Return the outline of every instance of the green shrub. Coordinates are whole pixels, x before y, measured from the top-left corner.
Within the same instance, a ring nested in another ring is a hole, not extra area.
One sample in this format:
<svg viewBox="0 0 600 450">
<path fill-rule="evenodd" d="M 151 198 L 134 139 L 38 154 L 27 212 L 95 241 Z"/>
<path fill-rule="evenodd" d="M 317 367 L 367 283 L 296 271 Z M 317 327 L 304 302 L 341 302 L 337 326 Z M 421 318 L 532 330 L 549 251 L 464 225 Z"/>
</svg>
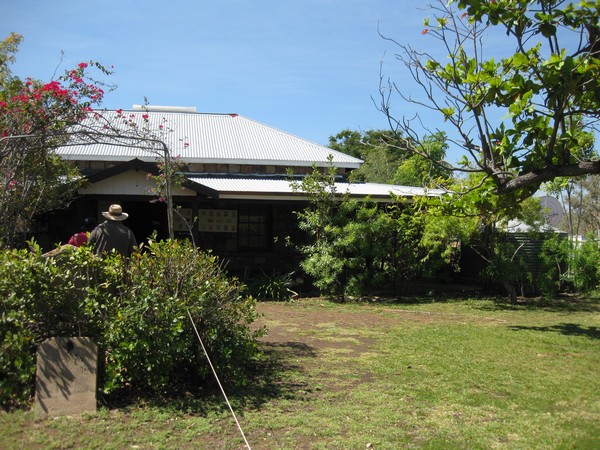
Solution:
<svg viewBox="0 0 600 450">
<path fill-rule="evenodd" d="M 405 203 L 400 201 L 392 205 L 383 206 L 375 203 L 345 199 L 334 206 L 323 211 L 318 208 L 308 208 L 298 214 L 300 228 L 306 232 L 309 239 L 308 243 L 298 248 L 304 258 L 301 263 L 301 267 L 312 279 L 314 284 L 323 295 L 343 298 L 346 295 L 361 295 L 375 291 L 392 291 L 399 295 L 406 293 L 410 284 L 421 277 L 426 271 L 427 265 L 425 261 L 428 251 L 421 243 L 424 229 L 424 214 L 419 205 Z"/>
<path fill-rule="evenodd" d="M 216 257 L 197 250 L 187 241 L 151 242 L 146 252 L 131 260 L 128 270 L 130 287 L 119 299 L 119 304 L 105 330 L 103 345 L 106 349 L 107 378 L 106 392 L 121 387 L 141 389 L 167 390 L 175 382 L 180 383 L 189 378 L 203 381 L 209 372 L 204 356 L 199 350 L 199 345 L 188 315 L 188 310 L 217 369 L 227 372 L 230 379 L 239 375 L 244 363 L 256 353 L 255 333 L 248 326 L 255 318 L 254 299 L 242 295 L 241 286 L 237 281 L 227 278 Z"/>
<path fill-rule="evenodd" d="M 491 250 L 491 253 L 487 259 L 487 263 L 481 274 L 483 279 L 487 282 L 492 284 L 496 284 L 503 287 L 508 295 L 511 302 L 516 303 L 517 299 L 517 287 L 525 285 L 530 278 L 530 273 L 521 251 L 521 247 L 515 243 L 512 243 L 506 240 L 506 236 L 499 235 Z"/>
<path fill-rule="evenodd" d="M 347 295 L 361 295 L 376 291 L 393 292 L 398 295 L 405 294 L 412 283 L 427 274 L 432 276 L 443 267 L 447 266 L 446 258 L 442 258 L 442 253 L 449 244 L 445 239 L 439 239 L 439 233 L 425 234 L 426 227 L 427 207 L 424 199 L 409 202 L 398 199 L 392 204 L 386 205 L 370 201 L 358 201 L 343 193 L 336 191 L 337 172 L 333 166 L 322 172 L 313 165 L 313 173 L 299 181 L 291 181 L 292 190 L 304 192 L 308 197 L 310 203 L 304 210 L 296 212 L 299 222 L 299 228 L 306 233 L 306 241 L 296 248 L 302 256 L 301 267 L 320 291 L 322 295 L 341 298 Z M 431 245 L 435 240 L 439 240 L 441 244 Z"/>
<path fill-rule="evenodd" d="M 569 261 L 569 269 L 563 277 L 569 281 L 577 292 L 586 293 L 594 290 L 599 286 L 600 278 L 600 251 L 597 240 L 591 239 L 586 239 L 585 241 L 572 245 Z"/>
<path fill-rule="evenodd" d="M 300 264 L 303 270 L 313 279 L 313 283 L 320 291 L 323 295 L 330 296 L 341 296 L 347 292 L 347 271 L 346 266 L 350 258 L 345 258 L 336 254 L 334 247 L 325 242 L 321 241 L 313 244 L 304 246 L 302 249 L 305 255 L 305 259 Z"/>
<path fill-rule="evenodd" d="M 39 248 L 34 247 L 33 253 L 23 250 L 8 250 L 0 251 L 0 340 L 2 347 L 0 353 L 0 404 L 9 407 L 16 406 L 28 400 L 33 392 L 37 346 L 45 339 L 52 336 L 85 335 L 89 334 L 85 328 L 85 319 L 83 311 L 79 308 L 80 300 L 74 278 L 70 270 L 57 262 L 42 258 Z"/>
<path fill-rule="evenodd" d="M 580 243 L 576 243 L 567 239 L 560 239 L 556 237 L 546 241 L 543 246 L 540 259 L 542 268 L 542 274 L 538 282 L 538 286 L 545 297 L 552 297 L 560 292 L 569 290 L 584 293 L 592 292 L 600 286 L 600 251 L 597 241 L 591 238 Z"/>
<path fill-rule="evenodd" d="M 50 259 L 42 257 L 37 247 L 32 252 L 13 250 L 0 251 L 0 340 L 2 347 L 0 358 L 0 404 L 9 408 L 24 404 L 31 398 L 34 384 L 36 348 L 44 339 L 55 336 L 87 336 L 96 341 L 101 351 L 99 387 L 104 394 L 140 393 L 165 394 L 192 382 L 196 387 L 205 382 L 210 371 L 190 321 L 191 316 L 217 370 L 227 374 L 227 380 L 241 380 L 246 365 L 258 355 L 256 339 L 262 331 L 253 331 L 249 326 L 256 317 L 254 298 L 243 295 L 241 283 L 227 277 L 216 257 L 197 249 L 187 241 L 151 242 L 141 254 L 126 260 L 115 254 L 100 260 L 89 249 L 81 248 Z"/>
<path fill-rule="evenodd" d="M 273 272 L 272 274 L 268 274 L 261 269 L 261 273 L 251 278 L 249 282 L 249 287 L 253 296 L 260 300 L 265 300 L 288 301 L 293 297 L 299 294 L 291 288 L 294 286 L 293 273 L 285 273 Z"/>
<path fill-rule="evenodd" d="M 539 259 L 540 263 L 540 275 L 531 280 L 535 288 L 546 298 L 553 298 L 557 294 L 564 289 L 565 281 L 564 273 L 566 272 L 568 265 L 569 244 L 567 240 L 555 236 L 550 239 L 545 240 L 542 246 Z"/>
</svg>

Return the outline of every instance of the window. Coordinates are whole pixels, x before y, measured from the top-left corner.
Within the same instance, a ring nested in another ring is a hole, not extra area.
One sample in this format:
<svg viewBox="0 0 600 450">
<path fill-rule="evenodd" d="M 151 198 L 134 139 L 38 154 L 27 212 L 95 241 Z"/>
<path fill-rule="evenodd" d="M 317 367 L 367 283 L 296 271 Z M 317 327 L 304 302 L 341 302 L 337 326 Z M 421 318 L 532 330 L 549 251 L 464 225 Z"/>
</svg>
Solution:
<svg viewBox="0 0 600 450">
<path fill-rule="evenodd" d="M 271 250 L 272 243 L 271 218 L 271 211 L 269 206 L 265 205 L 251 205 L 247 206 L 240 206 L 238 210 L 238 249 L 244 251 L 267 251 Z"/>
</svg>

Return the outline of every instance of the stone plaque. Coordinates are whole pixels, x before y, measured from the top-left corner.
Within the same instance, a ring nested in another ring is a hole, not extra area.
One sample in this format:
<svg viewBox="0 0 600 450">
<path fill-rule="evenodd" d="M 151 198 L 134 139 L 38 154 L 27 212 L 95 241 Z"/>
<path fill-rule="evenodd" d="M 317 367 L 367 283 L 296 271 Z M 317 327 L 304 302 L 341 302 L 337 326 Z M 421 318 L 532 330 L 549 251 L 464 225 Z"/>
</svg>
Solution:
<svg viewBox="0 0 600 450">
<path fill-rule="evenodd" d="M 90 338 L 82 337 L 59 337 L 47 339 L 39 346 L 37 356 L 37 364 L 35 398 L 35 410 L 36 414 L 54 416 L 76 414 L 88 411 L 96 411 L 97 364 L 98 360 L 97 347 Z"/>
</svg>

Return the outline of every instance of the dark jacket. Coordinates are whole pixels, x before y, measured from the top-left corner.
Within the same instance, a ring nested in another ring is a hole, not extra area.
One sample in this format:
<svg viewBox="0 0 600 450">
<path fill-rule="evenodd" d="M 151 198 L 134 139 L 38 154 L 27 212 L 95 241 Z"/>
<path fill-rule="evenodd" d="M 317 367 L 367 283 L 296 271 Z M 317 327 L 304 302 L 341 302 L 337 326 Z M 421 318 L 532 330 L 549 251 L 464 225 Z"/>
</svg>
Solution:
<svg viewBox="0 0 600 450">
<path fill-rule="evenodd" d="M 126 226 L 122 222 L 109 220 L 97 226 L 91 233 L 89 240 L 89 245 L 94 246 L 96 255 L 110 252 L 114 249 L 124 256 L 130 256 L 137 245 L 136 239 L 132 231 Z"/>
</svg>

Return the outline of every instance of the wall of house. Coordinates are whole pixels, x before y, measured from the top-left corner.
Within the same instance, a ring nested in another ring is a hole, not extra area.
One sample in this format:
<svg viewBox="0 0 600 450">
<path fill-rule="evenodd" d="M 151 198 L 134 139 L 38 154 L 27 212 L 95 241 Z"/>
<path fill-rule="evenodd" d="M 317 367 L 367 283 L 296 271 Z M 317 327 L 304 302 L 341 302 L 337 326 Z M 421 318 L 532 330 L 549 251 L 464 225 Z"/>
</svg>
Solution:
<svg viewBox="0 0 600 450">
<path fill-rule="evenodd" d="M 269 273 L 288 273 L 298 270 L 300 258 L 295 249 L 286 244 L 288 237 L 296 244 L 303 239 L 303 233 L 299 230 L 294 212 L 300 210 L 305 204 L 299 201 L 279 202 L 260 201 L 212 200 L 200 197 L 180 196 L 175 198 L 175 203 L 191 224 L 194 241 L 201 249 L 210 250 L 222 260 L 229 272 L 245 280 L 262 271 Z M 94 217 L 99 224 L 104 220 L 102 213 L 113 203 L 119 203 L 130 217 L 123 223 L 132 229 L 139 244 L 146 242 L 155 231 L 159 239 L 166 239 L 168 235 L 165 203 L 150 203 L 151 197 L 145 195 L 103 194 L 87 194 L 73 201 L 68 208 L 50 213 L 41 218 L 34 236 L 46 251 L 61 243 L 66 243 L 71 235 L 78 231 L 86 217 Z M 229 215 L 223 218 L 221 229 L 215 223 L 212 229 L 202 222 L 209 210 L 214 214 L 219 211 L 223 217 L 225 212 Z M 176 237 L 189 238 L 190 234 L 186 223 L 179 220 L 176 224 Z M 262 229 L 264 233 L 253 234 L 253 227 Z M 235 212 L 235 222 L 231 218 L 231 212 Z M 259 222 L 261 214 L 265 221 Z M 252 238 L 259 238 L 254 243 Z"/>
<path fill-rule="evenodd" d="M 148 196 L 148 202 L 155 196 L 148 190 L 156 188 L 156 183 L 152 180 L 147 179 L 148 174 L 140 170 L 131 170 L 88 185 L 79 191 L 80 195 L 95 195 L 118 196 L 125 195 Z M 186 189 L 176 192 L 181 196 L 196 196 L 195 192 Z"/>
<path fill-rule="evenodd" d="M 226 262 L 228 270 L 243 279 L 247 278 L 261 271 L 285 273 L 297 270 L 299 262 L 298 254 L 292 247 L 286 244 L 288 236 L 296 243 L 302 238 L 294 212 L 302 208 L 301 202 L 277 202 L 201 201 L 199 205 L 199 216 L 204 217 L 203 212 L 230 216 L 233 210 L 237 215 L 237 230 L 225 229 L 227 218 L 223 218 L 223 226 L 217 231 L 208 229 L 199 221 L 197 229 L 197 244 L 202 248 L 211 250 Z M 252 226 L 258 235 L 252 235 Z M 252 241 L 253 236 L 256 240 Z"/>
<path fill-rule="evenodd" d="M 176 237 L 187 238 L 191 235 L 187 224 L 192 224 L 191 230 L 194 241 L 200 248 L 209 250 L 222 259 L 229 272 L 245 280 L 258 273 L 287 273 L 298 271 L 300 258 L 296 250 L 287 244 L 288 238 L 297 243 L 304 239 L 303 233 L 299 230 L 294 212 L 303 208 L 307 203 L 300 200 L 285 200 L 278 198 L 268 200 L 210 199 L 190 190 L 176 192 L 175 204 L 188 219 L 186 223 L 176 217 Z M 165 204 L 151 201 L 156 198 L 149 194 L 148 189 L 153 183 L 147 179 L 146 169 L 135 168 L 121 172 L 113 169 L 128 163 L 104 161 L 82 161 L 76 164 L 85 175 L 97 174 L 95 181 L 79 192 L 80 196 L 66 209 L 47 214 L 41 218 L 34 233 L 45 249 L 49 250 L 59 243 L 66 243 L 71 235 L 78 232 L 85 217 L 95 217 L 98 223 L 103 222 L 102 212 L 107 210 L 110 204 L 118 202 L 129 215 L 125 225 L 132 229 L 139 244 L 144 243 L 155 232 L 158 239 L 165 239 L 168 235 Z M 235 174 L 267 174 L 282 175 L 287 173 L 287 167 L 268 165 L 263 166 L 230 164 L 191 164 L 186 168 L 194 173 Z M 305 174 L 312 171 L 312 167 L 294 167 L 295 174 Z M 105 170 L 111 173 L 106 179 L 101 178 Z"/>
</svg>

